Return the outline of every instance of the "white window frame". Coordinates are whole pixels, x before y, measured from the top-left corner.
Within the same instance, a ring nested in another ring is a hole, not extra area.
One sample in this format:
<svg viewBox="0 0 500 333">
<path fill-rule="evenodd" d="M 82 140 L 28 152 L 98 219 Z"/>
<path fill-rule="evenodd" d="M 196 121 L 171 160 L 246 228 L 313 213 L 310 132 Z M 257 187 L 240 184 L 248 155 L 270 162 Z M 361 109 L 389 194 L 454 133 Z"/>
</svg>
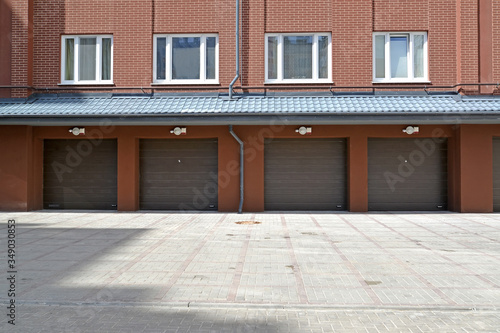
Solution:
<svg viewBox="0 0 500 333">
<path fill-rule="evenodd" d="M 113 84 L 113 35 L 63 35 L 61 38 L 61 84 L 66 85 L 76 84 L 81 85 L 92 84 L 90 85 L 103 84 Z M 96 38 L 96 80 L 79 80 L 79 74 L 78 67 L 80 38 Z M 102 62 L 102 39 L 106 38 L 111 39 L 111 67 L 110 80 L 102 80 L 101 66 Z M 66 56 L 65 58 L 66 50 L 66 45 L 65 41 L 68 39 L 74 39 L 74 80 L 65 80 Z"/>
<path fill-rule="evenodd" d="M 153 39 L 153 84 L 219 84 L 219 38 L 218 34 L 154 34 Z M 172 79 L 172 38 L 184 38 L 187 37 L 195 37 L 200 38 L 200 80 L 194 79 Z M 216 37 L 215 52 L 215 79 L 206 79 L 206 37 Z M 157 38 L 166 38 L 166 67 L 165 80 L 157 80 Z"/>
<path fill-rule="evenodd" d="M 373 35 L 372 47 L 373 65 L 373 83 L 430 83 L 428 73 L 428 53 L 427 32 L 423 31 L 417 32 L 374 32 Z M 408 37 L 407 67 L 408 78 L 391 78 L 391 74 L 390 37 L 399 37 Z M 424 57 L 423 62 L 423 66 L 424 78 L 414 78 L 414 37 L 417 35 L 424 35 L 423 54 Z M 376 57 L 375 46 L 376 36 L 385 36 L 385 78 L 376 78 Z"/>
<path fill-rule="evenodd" d="M 332 83 L 332 40 L 331 33 L 265 33 L 265 83 L 291 84 L 298 83 Z M 284 63 L 283 59 L 284 37 L 287 36 L 313 36 L 312 53 L 312 79 L 283 79 L 283 71 Z M 328 78 L 318 78 L 319 71 L 318 56 L 318 37 L 328 36 Z M 277 64 L 277 79 L 269 79 L 268 74 L 268 37 L 278 37 L 277 57 L 278 55 Z"/>
</svg>

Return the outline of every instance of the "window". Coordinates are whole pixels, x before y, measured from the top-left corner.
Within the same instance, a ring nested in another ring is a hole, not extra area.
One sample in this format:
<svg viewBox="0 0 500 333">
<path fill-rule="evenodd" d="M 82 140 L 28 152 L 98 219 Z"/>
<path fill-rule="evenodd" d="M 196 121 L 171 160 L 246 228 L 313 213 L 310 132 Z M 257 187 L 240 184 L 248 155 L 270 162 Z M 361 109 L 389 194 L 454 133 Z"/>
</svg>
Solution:
<svg viewBox="0 0 500 333">
<path fill-rule="evenodd" d="M 423 32 L 399 33 L 377 33 L 373 33 L 373 69 L 373 78 L 374 82 L 428 82 L 427 69 L 427 33 Z"/>
<path fill-rule="evenodd" d="M 112 68 L 113 50 L 113 39 L 111 35 L 87 36 L 62 36 L 61 84 L 112 84 L 112 78 L 113 72 Z"/>
<path fill-rule="evenodd" d="M 218 36 L 215 34 L 205 34 L 203 35 L 154 35 L 154 41 L 153 64 L 153 83 L 179 84 L 213 84 L 218 83 Z"/>
<path fill-rule="evenodd" d="M 309 34 L 266 34 L 265 49 L 265 83 L 319 83 L 323 82 L 327 83 L 331 83 L 331 34 L 327 33 L 313 33 Z"/>
</svg>

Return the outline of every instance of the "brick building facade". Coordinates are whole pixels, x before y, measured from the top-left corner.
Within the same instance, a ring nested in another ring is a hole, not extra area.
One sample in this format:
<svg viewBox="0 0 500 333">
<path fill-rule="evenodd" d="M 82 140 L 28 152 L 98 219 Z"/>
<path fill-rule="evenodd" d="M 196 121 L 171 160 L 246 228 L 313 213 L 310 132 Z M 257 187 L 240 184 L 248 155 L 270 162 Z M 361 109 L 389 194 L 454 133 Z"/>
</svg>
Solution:
<svg viewBox="0 0 500 333">
<path fill-rule="evenodd" d="M 371 210 L 449 210 L 463 212 L 489 212 L 500 210 L 500 115 L 500 3 L 493 0 L 349 0 L 290 1 L 266 0 L 241 0 L 239 4 L 239 35 L 236 28 L 237 0 L 138 1 L 68 0 L 0 0 L 0 187 L 0 209 L 19 211 L 43 209 L 114 209 L 125 211 L 144 209 L 244 211 L 287 210 L 346 210 L 360 212 Z M 240 74 L 229 93 L 238 62 Z M 74 127 L 85 129 L 85 134 L 69 132 Z M 235 51 L 239 40 L 239 60 Z"/>
</svg>

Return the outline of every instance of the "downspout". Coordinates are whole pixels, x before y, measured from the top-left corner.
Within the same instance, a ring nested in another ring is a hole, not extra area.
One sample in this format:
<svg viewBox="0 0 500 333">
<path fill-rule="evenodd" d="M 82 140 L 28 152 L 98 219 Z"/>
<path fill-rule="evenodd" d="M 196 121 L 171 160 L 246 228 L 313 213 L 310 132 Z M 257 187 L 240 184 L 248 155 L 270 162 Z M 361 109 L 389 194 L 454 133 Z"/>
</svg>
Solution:
<svg viewBox="0 0 500 333">
<path fill-rule="evenodd" d="M 239 40 L 239 4 L 240 0 L 236 0 L 236 75 L 229 85 L 229 100 L 233 100 L 233 87 L 240 75 L 240 71 Z"/>
<path fill-rule="evenodd" d="M 241 214 L 244 200 L 244 144 L 242 140 L 234 133 L 233 129 L 233 125 L 229 125 L 229 131 L 230 133 L 240 145 L 240 200 L 239 204 L 238 213 Z"/>
</svg>

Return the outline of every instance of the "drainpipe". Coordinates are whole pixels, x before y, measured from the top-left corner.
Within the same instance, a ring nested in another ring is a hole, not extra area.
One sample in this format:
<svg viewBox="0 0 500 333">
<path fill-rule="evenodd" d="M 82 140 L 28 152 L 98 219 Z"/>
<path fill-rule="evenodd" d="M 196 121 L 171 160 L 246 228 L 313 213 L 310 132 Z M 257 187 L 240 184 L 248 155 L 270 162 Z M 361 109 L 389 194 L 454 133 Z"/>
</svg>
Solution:
<svg viewBox="0 0 500 333">
<path fill-rule="evenodd" d="M 241 0 L 236 0 L 236 75 L 232 81 L 229 86 L 229 100 L 233 100 L 233 86 L 239 77 L 240 75 L 239 44 L 239 1 Z"/>
<path fill-rule="evenodd" d="M 241 214 L 244 200 L 244 144 L 242 140 L 233 132 L 233 125 L 229 125 L 229 131 L 230 133 L 240 145 L 240 201 L 238 211 L 239 214 Z"/>
</svg>

